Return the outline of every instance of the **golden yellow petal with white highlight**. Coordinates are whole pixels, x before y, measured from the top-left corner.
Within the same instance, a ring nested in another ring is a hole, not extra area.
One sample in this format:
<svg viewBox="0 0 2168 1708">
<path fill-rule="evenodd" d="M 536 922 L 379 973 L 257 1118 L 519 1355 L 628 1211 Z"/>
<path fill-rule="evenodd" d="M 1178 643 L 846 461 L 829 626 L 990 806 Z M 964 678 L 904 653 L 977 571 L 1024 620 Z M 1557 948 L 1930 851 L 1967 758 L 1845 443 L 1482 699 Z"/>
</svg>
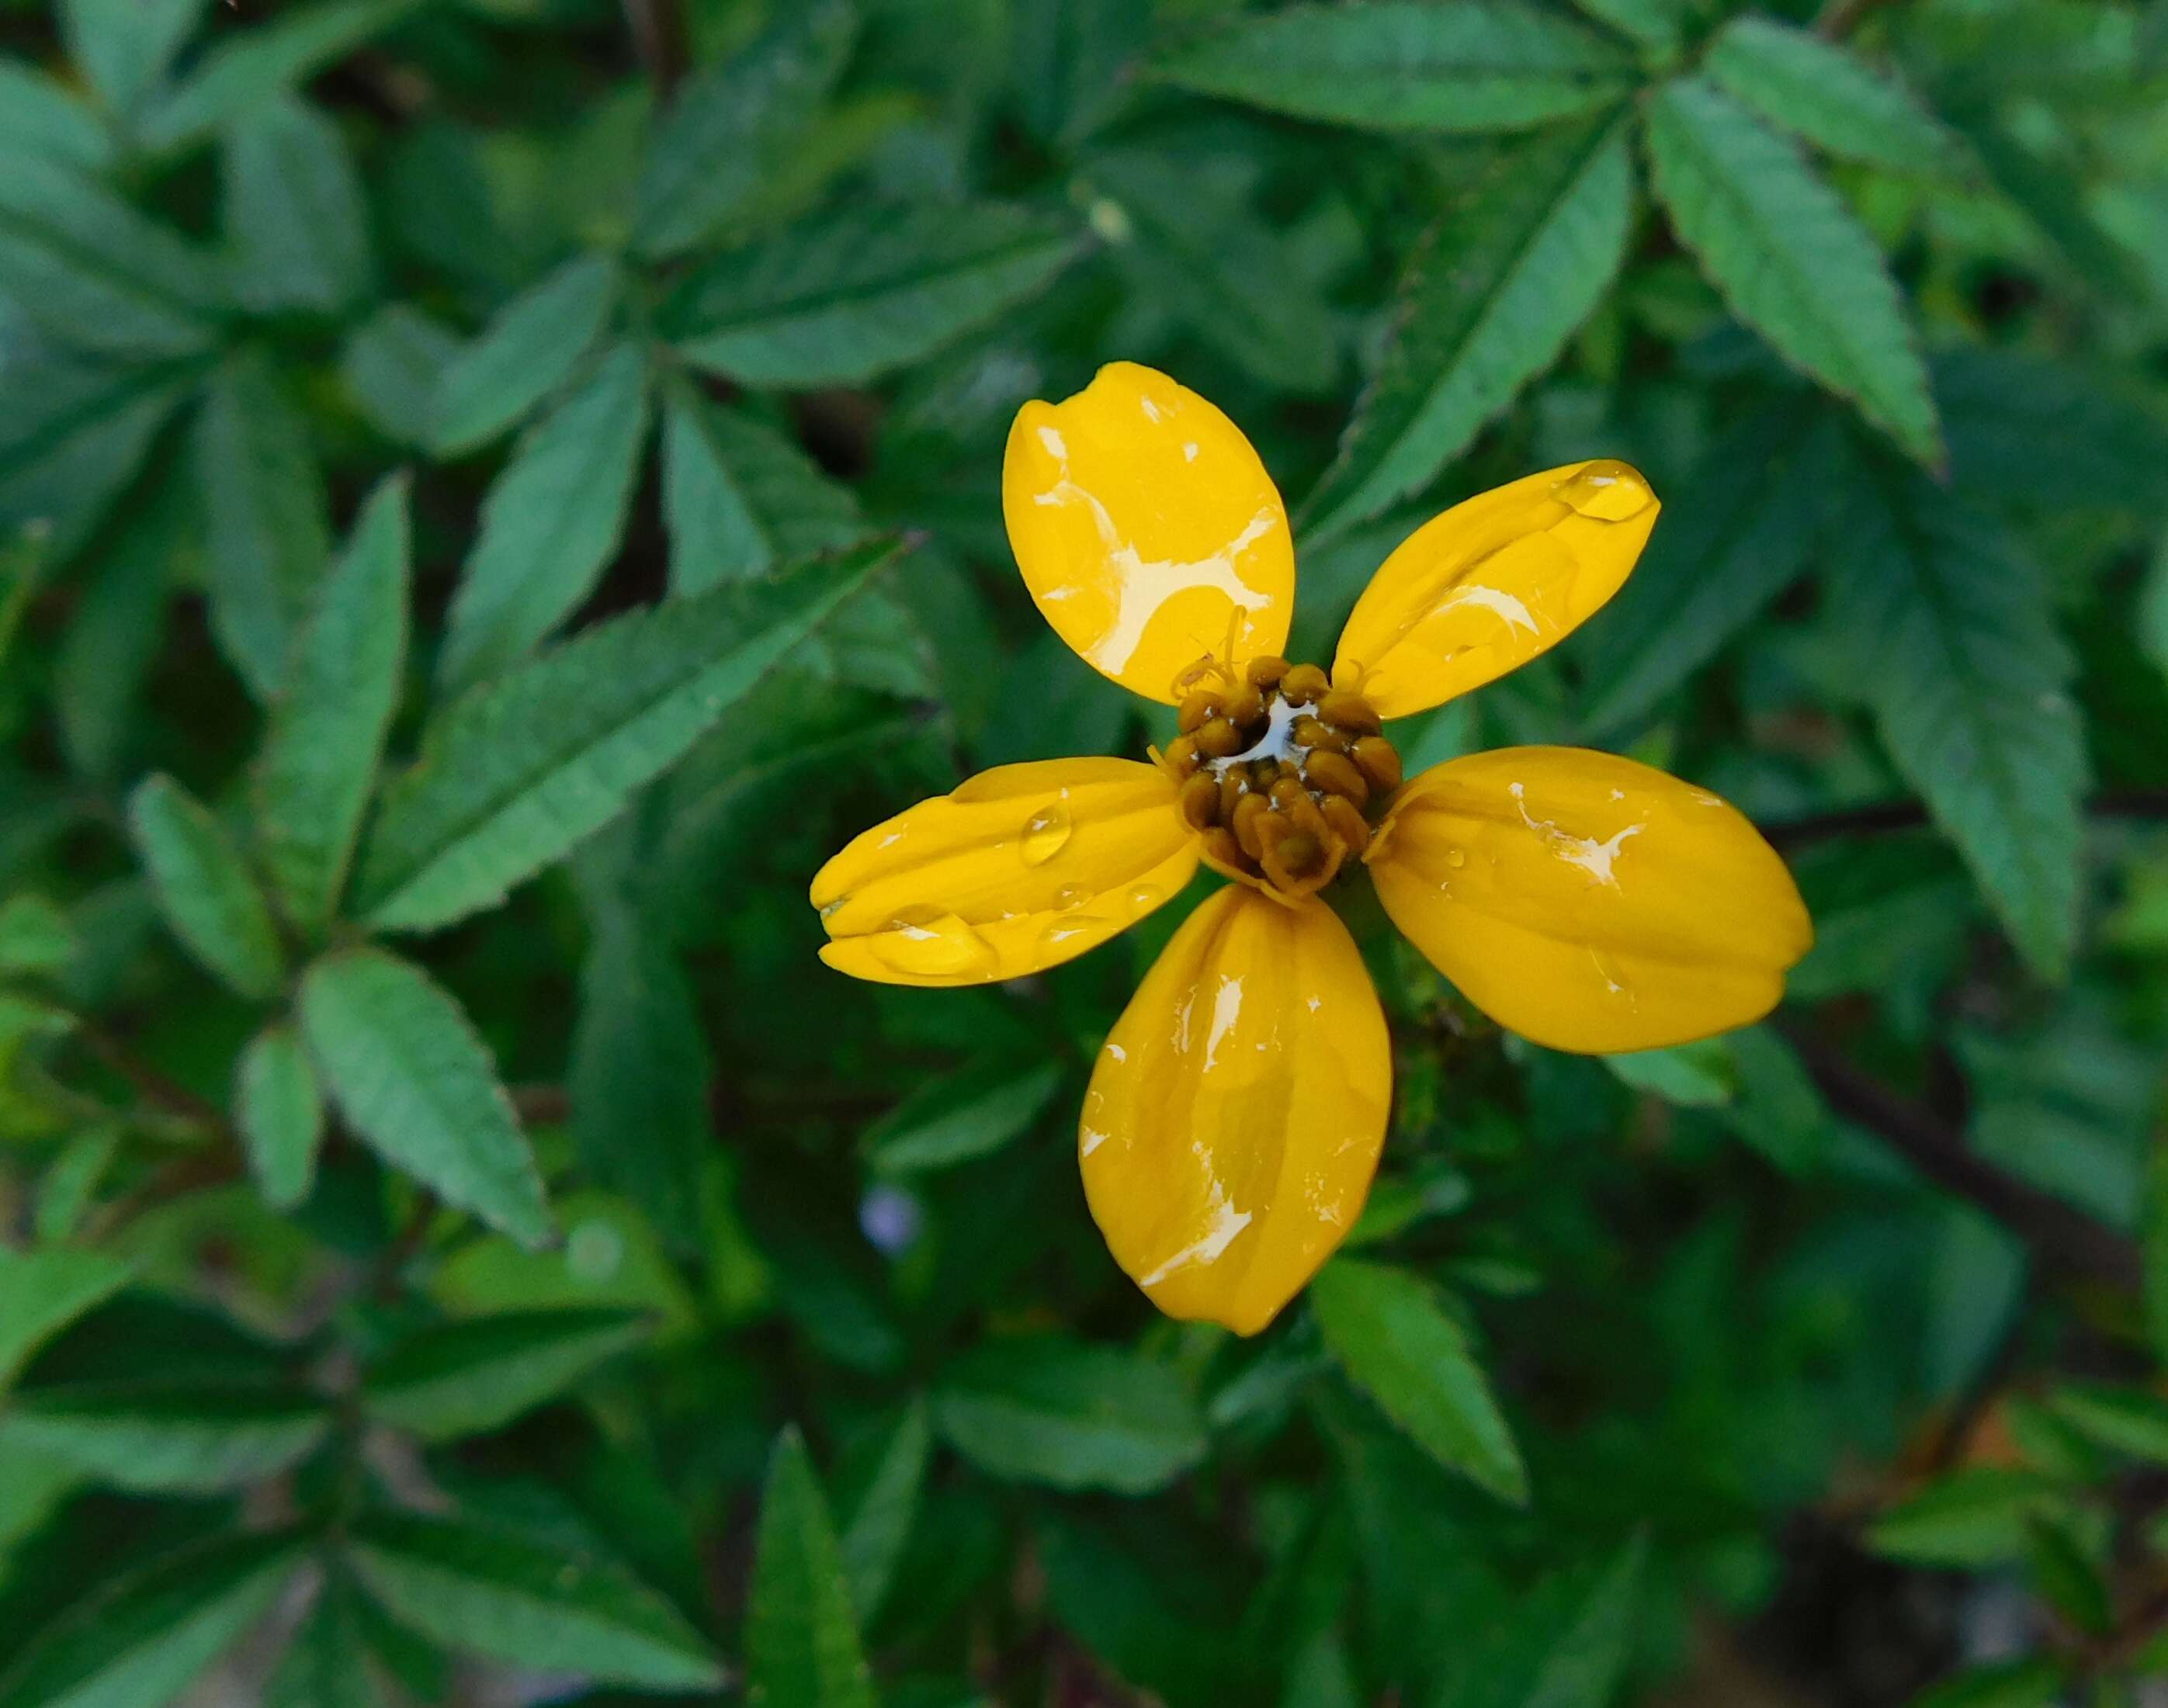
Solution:
<svg viewBox="0 0 2168 1708">
<path fill-rule="evenodd" d="M 1019 411 L 1007 441 L 1003 472 L 1003 510 L 1012 551 L 1034 602 L 1057 634 L 1097 671 L 1145 698 L 1172 704 L 1182 697 L 1177 678 L 1206 656 L 1236 662 L 1283 650 L 1296 582 L 1292 543 L 1282 498 L 1247 438 L 1218 407 L 1159 372 L 1132 363 L 1106 365 L 1086 390 L 1055 406 L 1034 400 Z"/>
<path fill-rule="evenodd" d="M 1106 941 L 1172 898 L 1189 880 L 1198 865 L 1195 841 L 1176 814 L 1174 784 L 1155 766 L 1114 758 L 1082 758 L 1011 765 L 988 771 L 859 835 L 816 876 L 810 895 L 832 940 L 821 952 L 826 964 L 858 978 L 892 984 L 954 987 L 1021 977 L 1070 960 Z"/>
<path fill-rule="evenodd" d="M 1784 862 L 1745 817 L 1714 795 L 1629 759 L 1573 748 L 1532 746 L 1498 750 L 1448 761 L 1420 774 L 1398 796 L 1368 855 L 1379 895 L 1395 925 L 1471 1001 L 1506 1027 L 1550 1048 L 1588 1053 L 1631 1051 L 1683 1042 L 1758 1021 L 1782 998 L 1784 973 L 1812 947 L 1812 924 Z"/>
<path fill-rule="evenodd" d="M 1117 1261 L 1164 1313 L 1178 1318 L 1212 1320 L 1245 1335 L 1262 1330 L 1339 1245 L 1361 1212 L 1376 1167 L 1390 1101 L 1391 1064 L 1385 1020 L 1356 946 L 1334 912 L 1316 900 L 1291 907 L 1233 885 L 1202 904 L 1162 952 L 1110 1035 L 1095 1067 L 1080 1123 L 1080 1164 L 1090 1207 Z"/>
<path fill-rule="evenodd" d="M 1623 462 L 1600 460 L 1571 464 L 1524 478 L 1454 506 L 1418 529 L 1389 556 L 1359 599 L 1342 635 L 1334 666 L 1335 682 L 1359 688 L 1380 714 L 1390 719 L 1427 709 L 1506 674 L 1558 642 L 1602 606 L 1627 579 L 1652 531 L 1661 507 L 1647 481 Z"/>
</svg>

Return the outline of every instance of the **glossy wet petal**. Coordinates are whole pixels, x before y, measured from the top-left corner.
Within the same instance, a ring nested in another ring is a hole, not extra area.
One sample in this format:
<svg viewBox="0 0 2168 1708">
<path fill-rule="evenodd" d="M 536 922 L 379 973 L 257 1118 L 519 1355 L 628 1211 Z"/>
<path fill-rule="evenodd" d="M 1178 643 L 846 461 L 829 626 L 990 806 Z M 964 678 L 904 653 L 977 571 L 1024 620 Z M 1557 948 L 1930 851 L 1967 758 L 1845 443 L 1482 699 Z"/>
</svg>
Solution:
<svg viewBox="0 0 2168 1708">
<path fill-rule="evenodd" d="M 810 897 L 832 940 L 821 952 L 828 965 L 861 979 L 896 984 L 953 987 L 1019 977 L 1065 962 L 1102 943 L 1173 897 L 1196 872 L 1195 841 L 1177 816 L 1173 784 L 1155 766 L 1114 758 L 1086 758 L 1012 765 L 989 771 L 858 835 L 816 876 Z"/>
<path fill-rule="evenodd" d="M 1176 678 L 1204 657 L 1226 657 L 1231 634 L 1235 660 L 1277 653 L 1285 646 L 1295 589 L 1293 548 L 1282 499 L 1255 451 L 1236 426 L 1210 402 L 1150 368 L 1121 362 L 1103 368 L 1088 388 L 1057 405 L 1033 400 L 1019 411 L 1007 443 L 1002 501 L 1011 546 L 1036 605 L 1058 634 L 1097 671 L 1145 697 L 1171 703 L 1181 698 Z"/>
<path fill-rule="evenodd" d="M 1334 669 L 1336 682 L 1355 681 L 1381 715 L 1394 718 L 1427 709 L 1501 676 L 1556 644 L 1602 606 L 1629 575 L 1655 525 L 1661 506 L 1645 479 L 1623 463 L 1602 460 L 1571 464 L 1524 478 L 1453 507 L 1421 528 L 1390 555 L 1360 598 L 1341 638 Z"/>
<path fill-rule="evenodd" d="M 1555 1049 L 1605 1053 L 1671 1045 L 1753 1022 L 1782 998 L 1784 973 L 1812 947 L 1812 926 L 1788 870 L 1751 823 L 1719 798 L 1634 761 L 1583 750 L 1533 746 L 1493 751 L 1435 766 L 1405 786 L 1373 846 L 1371 865 L 1379 895 L 1395 924 L 1469 999 L 1506 1027 Z"/>
<path fill-rule="evenodd" d="M 1246 1335 L 1264 1328 L 1340 1244 L 1360 1212 L 1376 1167 L 1390 1105 L 1391 1069 L 1386 1024 L 1359 952 L 1336 915 L 1320 902 L 1291 907 L 1232 885 L 1200 905 L 1166 947 L 1113 1029 L 1095 1067 L 1080 1124 L 1080 1160 L 1089 1205 L 1118 1262 L 1161 1310 L 1176 1318 L 1214 1321 Z"/>
</svg>

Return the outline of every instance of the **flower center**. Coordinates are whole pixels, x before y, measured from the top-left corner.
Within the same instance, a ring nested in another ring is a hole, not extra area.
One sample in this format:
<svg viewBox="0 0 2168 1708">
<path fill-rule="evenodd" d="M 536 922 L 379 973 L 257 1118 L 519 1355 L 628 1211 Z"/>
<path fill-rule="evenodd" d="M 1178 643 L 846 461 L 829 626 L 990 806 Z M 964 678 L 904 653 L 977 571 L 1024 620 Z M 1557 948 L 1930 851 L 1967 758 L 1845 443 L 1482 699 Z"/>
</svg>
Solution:
<svg viewBox="0 0 2168 1708">
<path fill-rule="evenodd" d="M 1201 839 L 1205 858 L 1223 872 L 1261 881 L 1291 898 L 1320 890 L 1369 844 L 1373 817 L 1402 778 L 1400 757 L 1382 735 L 1379 716 L 1358 691 L 1334 687 L 1323 669 L 1273 657 L 1251 660 L 1240 674 L 1220 666 L 1180 703 L 1179 735 L 1161 757 L 1180 788 L 1177 811 Z"/>
</svg>

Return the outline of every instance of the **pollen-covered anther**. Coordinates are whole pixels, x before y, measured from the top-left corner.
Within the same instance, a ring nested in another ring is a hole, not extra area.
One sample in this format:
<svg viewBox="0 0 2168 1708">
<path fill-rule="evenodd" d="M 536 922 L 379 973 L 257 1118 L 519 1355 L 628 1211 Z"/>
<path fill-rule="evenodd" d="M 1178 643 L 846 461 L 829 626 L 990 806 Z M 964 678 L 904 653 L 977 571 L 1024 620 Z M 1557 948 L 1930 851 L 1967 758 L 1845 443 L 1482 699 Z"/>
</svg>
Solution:
<svg viewBox="0 0 2168 1708">
<path fill-rule="evenodd" d="M 1374 820 L 1402 777 L 1399 756 L 1380 733 L 1381 719 L 1356 687 L 1333 685 L 1322 670 L 1275 658 L 1251 660 L 1240 674 L 1220 669 L 1198 671 L 1179 706 L 1178 735 L 1161 757 L 1178 786 L 1177 809 L 1186 826 L 1198 835 L 1203 857 L 1217 868 L 1294 899 L 1315 893 L 1371 844 Z"/>
</svg>

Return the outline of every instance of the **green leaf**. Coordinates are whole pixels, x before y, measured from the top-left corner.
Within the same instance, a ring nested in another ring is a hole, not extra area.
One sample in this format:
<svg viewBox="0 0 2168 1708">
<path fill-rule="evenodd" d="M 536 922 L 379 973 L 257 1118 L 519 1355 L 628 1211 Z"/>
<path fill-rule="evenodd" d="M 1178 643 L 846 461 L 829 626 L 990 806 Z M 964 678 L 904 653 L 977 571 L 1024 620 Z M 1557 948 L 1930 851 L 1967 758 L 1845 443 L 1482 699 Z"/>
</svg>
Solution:
<svg viewBox="0 0 2168 1708">
<path fill-rule="evenodd" d="M 1308 395 L 1329 390 L 1340 367 L 1340 336 L 1331 309 L 1305 274 L 1299 250 L 1278 231 L 1258 219 L 1247 206 L 1251 163 L 1236 161 L 1226 190 L 1211 188 L 1215 156 L 1172 160 L 1160 150 L 1137 145 L 1095 147 L 1083 164 L 1096 223 L 1113 219 L 1122 236 L 1110 253 L 1134 281 L 1139 299 L 1182 322 L 1202 341 L 1262 384 Z M 1261 278 L 1275 281 L 1271 289 L 1259 289 Z"/>
<path fill-rule="evenodd" d="M 518 422 L 573 374 L 607 326 L 619 298 L 622 280 L 616 261 L 604 255 L 582 255 L 550 273 L 504 306 L 441 373 L 432 406 L 429 443 L 439 455 L 477 448 Z"/>
<path fill-rule="evenodd" d="M 72 347 L 137 358 L 157 358 L 201 351 L 215 338 L 223 284 L 216 268 L 178 235 L 135 211 L 90 177 L 35 156 L 11 159 L 0 181 L 0 289 L 29 320 L 56 339 Z"/>
<path fill-rule="evenodd" d="M 234 1101 L 235 1122 L 252 1172 L 266 1202 L 276 1209 L 291 1209 L 306 1201 L 311 1191 L 325 1123 L 322 1098 L 315 1069 L 292 1026 L 279 1021 L 258 1032 L 242 1052 L 236 1068 Z"/>
<path fill-rule="evenodd" d="M 927 1407 L 922 1398 L 915 1397 L 901 1411 L 850 1512 L 839 1541 L 842 1567 L 849 1585 L 851 1601 L 862 1624 L 872 1621 L 887 1596 L 917 1512 L 931 1457 L 932 1434 Z"/>
<path fill-rule="evenodd" d="M 1803 427 L 1795 406 L 1788 401 L 1750 415 L 1710 447 L 1667 510 L 1645 557 L 1617 597 L 1576 639 L 1576 660 L 1583 666 L 1584 725 L 1591 730 L 1611 731 L 1637 721 L 1756 619 L 1806 568 L 1832 493 L 1841 490 L 1841 439 L 1832 421 L 1819 418 Z"/>
<path fill-rule="evenodd" d="M 639 180 L 633 227 L 634 245 L 649 257 L 666 257 L 697 247 L 724 230 L 761 199 L 792 160 L 842 72 L 858 32 L 855 13 L 843 0 L 818 0 L 801 9 L 786 9 L 770 29 L 738 55 L 687 80 L 656 130 Z"/>
<path fill-rule="evenodd" d="M 140 466 L 156 434 L 186 395 L 189 378 L 184 369 L 109 367 L 49 350 L 18 362 L 11 353 L 6 360 L 11 408 L 0 413 L 0 533 L 15 535 L 27 526 L 45 529 L 45 548 L 56 562 L 69 557 L 86 540 Z"/>
<path fill-rule="evenodd" d="M 169 926 L 201 965 L 244 996 L 264 999 L 277 994 L 284 974 L 284 959 L 268 904 L 239 851 L 218 820 L 173 780 L 162 774 L 144 780 L 129 798 L 129 828 Z"/>
<path fill-rule="evenodd" d="M 296 1630 L 266 1687 L 263 1708 L 377 1708 L 382 1700 L 374 1679 L 374 1666 L 353 1594 L 340 1581 L 326 1583 L 313 1606 Z"/>
<path fill-rule="evenodd" d="M 2036 1473 L 1985 1467 L 1968 1468 L 1941 1477 L 1878 1519 L 1868 1531 L 1868 1543 L 1876 1552 L 1906 1563 L 1936 1567 L 1973 1570 L 2021 1559 L 2027 1547 L 2030 1525 L 2036 1517 L 2053 1512 L 2062 1493 L 2054 1480 Z"/>
<path fill-rule="evenodd" d="M 1344 1258 L 1328 1264 L 1310 1285 L 1310 1302 L 1329 1349 L 1350 1378 L 1441 1466 L 1466 1476 L 1500 1498 L 1518 1504 L 1528 1500 L 1528 1477 L 1518 1451 L 1464 1332 L 1426 1282 L 1405 1270 Z"/>
<path fill-rule="evenodd" d="M 771 236 L 719 253 L 689 273 L 662 310 L 662 328 L 692 362 L 751 385 L 798 388 L 859 383 L 917 359 L 1035 294 L 1076 255 L 1077 236 L 1065 220 L 999 204 L 895 208 L 858 204 L 811 217 Z"/>
<path fill-rule="evenodd" d="M 52 692 L 62 748 L 77 774 L 104 785 L 125 773 L 130 745 L 141 734 L 134 715 L 163 635 L 162 618 L 169 596 L 190 562 L 200 534 L 194 490 L 182 470 L 167 465 L 77 565 L 80 600 L 55 656 Z"/>
<path fill-rule="evenodd" d="M 294 310 L 333 315 L 369 293 L 374 278 L 364 193 L 353 159 L 337 126 L 328 116 L 296 99 L 282 98 L 229 129 L 224 140 L 225 214 L 236 296 L 258 314 Z"/>
<path fill-rule="evenodd" d="M 1012 1060 L 991 1057 L 923 1085 L 866 1130 L 862 1143 L 872 1167 L 885 1175 L 899 1175 L 951 1167 L 1001 1148 L 1027 1131 L 1043 1113 L 1060 1088 L 1064 1072 L 1057 1062 L 1021 1066 Z"/>
<path fill-rule="evenodd" d="M 58 79 L 11 59 L 0 62 L 0 156 L 12 161 L 37 157 L 88 174 L 101 173 L 111 165 L 114 151 L 113 138 L 95 114 Z"/>
<path fill-rule="evenodd" d="M 664 1237 L 688 1248 L 698 1242 L 701 1180 L 714 1144 L 709 1098 L 715 1066 L 693 990 L 669 944 L 637 915 L 621 910 L 598 919 L 582 977 L 568 1084 L 571 1130 L 583 1164 L 596 1179 L 623 1192 L 646 1212 Z"/>
<path fill-rule="evenodd" d="M 1369 4 L 1299 6 L 1251 19 L 1173 51 L 1154 67 L 1158 77 L 1189 89 L 1326 123 L 1388 131 L 1490 132 L 1532 129 L 1609 106 L 1629 94 L 1636 69 L 1629 56 L 1559 15 L 1499 0 L 1452 0 L 1433 5 L 1410 0 L 1373 0 Z"/>
<path fill-rule="evenodd" d="M 420 448 L 431 444 L 437 395 L 442 374 L 459 359 L 465 346 L 457 334 L 441 321 L 409 303 L 386 304 L 352 333 L 342 352 L 341 376 L 359 413 L 378 432 L 398 446 Z"/>
<path fill-rule="evenodd" d="M 1962 145 L 1904 86 L 1876 72 L 1834 42 L 1765 16 L 1749 14 L 1734 18 L 1712 41 L 1702 64 L 1710 78 L 1772 122 L 1789 130 L 1832 155 L 1905 174 L 1951 176 L 1964 170 Z"/>
<path fill-rule="evenodd" d="M 307 932 L 321 932 L 336 911 L 403 680 L 411 552 L 407 480 L 394 475 L 383 481 L 362 508 L 343 554 L 325 581 L 321 602 L 300 629 L 282 689 L 271 708 L 268 729 L 253 781 L 263 861 L 290 920 Z"/>
<path fill-rule="evenodd" d="M 2033 1658 L 1972 1668 L 1916 1697 L 1909 1708 L 2051 1708 L 2062 1700 L 2066 1681 L 2061 1668 L 2051 1659 Z"/>
<path fill-rule="evenodd" d="M 332 550 L 327 502 L 321 474 L 311 448 L 307 421 L 263 353 L 251 352 L 227 362 L 207 386 L 194 427 L 193 450 L 209 533 L 206 565 L 214 636 L 257 698 L 266 701 L 279 686 L 297 631 L 318 597 Z"/>
<path fill-rule="evenodd" d="M 774 1449 L 763 1494 L 747 1616 L 747 1701 L 752 1708 L 871 1708 L 875 1700 L 854 1620 L 850 1591 L 829 1514 L 801 1438 L 794 1426 L 785 1430 Z"/>
<path fill-rule="evenodd" d="M 790 439 L 743 412 L 716 404 L 688 385 L 671 396 L 664 433 L 662 510 L 672 542 L 669 567 L 673 593 L 694 594 L 729 581 L 753 580 L 796 558 L 848 546 L 868 532 L 852 490 L 832 480 Z"/>
<path fill-rule="evenodd" d="M 381 1510 L 366 1513 L 352 1525 L 348 1546 L 353 1566 L 368 1590 L 407 1626 L 449 1647 L 536 1670 L 577 1673 L 601 1683 L 666 1690 L 693 1691 L 720 1688 L 723 1675 L 700 1636 L 666 1600 L 613 1564 L 548 1547 L 524 1536 L 453 1520 Z"/>
<path fill-rule="evenodd" d="M 38 1183 L 32 1232 L 40 1244 L 57 1244 L 72 1239 L 82 1226 L 102 1182 L 119 1152 L 126 1130 L 118 1122 L 101 1122 L 81 1128 L 67 1139 Z"/>
<path fill-rule="evenodd" d="M 606 355 L 590 378 L 527 433 L 484 501 L 481 533 L 454 598 L 438 672 L 440 688 L 447 694 L 498 674 L 529 652 L 587 598 L 617 550 L 633 492 L 648 425 L 646 356 L 638 345 L 625 342 Z"/>
<path fill-rule="evenodd" d="M 1992 114 L 1961 109 L 1951 115 L 1990 182 L 2063 257 L 2073 280 L 2113 300 L 2142 304 L 2155 297 L 2155 288 L 2137 254 L 2094 213 L 2096 172 L 2086 153 L 2069 143 L 2036 144 Z"/>
<path fill-rule="evenodd" d="M 552 1231 L 531 1148 L 497 1077 L 490 1055 L 458 1005 L 418 968 L 378 949 L 359 948 L 329 955 L 310 968 L 300 983 L 298 1010 L 304 1037 L 335 1104 L 358 1136 L 442 1197 L 532 1247 Z"/>
<path fill-rule="evenodd" d="M 1071 1490 L 1097 1489 L 1139 1495 L 1165 1487 L 1204 1457 L 1208 1445 L 1204 1420 L 1193 1395 L 1176 1371 L 1121 1348 L 1048 1336 L 983 1341 L 945 1369 L 933 1396 L 935 1425 L 952 1446 L 991 1477 Z"/>
<path fill-rule="evenodd" d="M 2122 1454 L 2168 1465 L 2168 1400 L 2143 1389 L 2113 1387 L 2100 1384 L 2082 1384 L 2061 1387 L 2048 1398 L 2049 1409 L 2087 1437 Z"/>
<path fill-rule="evenodd" d="M 1836 541 L 1831 602 L 1883 740 L 1898 766 L 1956 845 L 2022 953 L 2044 978 L 2060 978 L 2073 951 L 2081 868 L 2081 794 L 2086 772 L 2081 728 L 2069 694 L 2073 660 L 2055 627 L 2038 570 L 2013 554 L 1998 530 L 1916 475 L 1860 486 Z"/>
<path fill-rule="evenodd" d="M 601 624 L 455 703 L 425 730 L 421 762 L 391 787 L 364 853 L 358 903 L 370 923 L 385 929 L 432 928 L 501 900 L 508 888 L 558 858 L 615 814 L 635 789 L 660 774 L 895 551 L 893 544 L 876 541 L 837 558 L 813 560 L 760 583 L 729 586 Z"/>
<path fill-rule="evenodd" d="M 1416 251 L 1402 282 L 1388 343 L 1345 433 L 1336 458 L 1305 506 L 1305 524 L 1312 535 L 1332 532 L 1368 517 L 1427 485 L 1532 378 L 1549 366 L 1612 285 L 1623 256 L 1634 212 L 1633 172 L 1622 119 L 1613 114 L 1589 124 L 1548 133 L 1516 146 L 1441 220 Z"/>
<path fill-rule="evenodd" d="M 1477 1647 L 1474 1653 L 1432 1700 L 1432 1708 L 1605 1708 L 1616 1698 L 1634 1645 L 1638 1594 L 1645 1548 L 1631 1543 L 1591 1578 L 1585 1576 L 1557 1578 L 1539 1586 L 1510 1613 L 1504 1626 Z"/>
<path fill-rule="evenodd" d="M 1677 1046 L 1603 1056 L 1604 1065 L 1626 1085 L 1658 1096 L 1677 1106 L 1717 1107 L 1730 1103 L 1738 1093 L 1738 1078 L 1727 1038 L 1719 1037 Z"/>
<path fill-rule="evenodd" d="M 0 1246 L 0 1394 L 4 1392 L 19 1370 L 43 1343 L 116 1293 L 130 1276 L 127 1264 L 103 1253 L 58 1248 L 19 1253 Z"/>
<path fill-rule="evenodd" d="M 2032 1583 L 2043 1599 L 2070 1625 L 2096 1637 L 2107 1632 L 2114 1622 L 2108 1590 L 2095 1566 L 2064 1525 L 2047 1518 L 2035 1518 L 2030 1527 L 2027 1562 Z"/>
<path fill-rule="evenodd" d="M 136 129 L 141 146 L 155 151 L 177 151 L 201 141 L 213 131 L 258 112 L 417 8 L 424 0 L 335 0 L 335 3 L 302 7 L 230 36 L 202 59 L 187 78 L 146 109 Z"/>
<path fill-rule="evenodd" d="M 1659 56 L 1676 50 L 1682 32 L 1695 22 L 1703 9 L 1701 0 L 1575 0 L 1581 11 L 1650 51 Z"/>
<path fill-rule="evenodd" d="M 328 1407 L 305 1394 L 285 1389 L 128 1383 L 61 1387 L 17 1392 L 0 1421 L 0 1446 L 56 1459 L 93 1479 L 120 1488 L 150 1493 L 209 1493 L 242 1488 L 290 1468 L 314 1451 L 328 1434 L 332 1419 Z"/>
<path fill-rule="evenodd" d="M 562 1394 L 597 1366 L 646 1337 L 651 1320 L 642 1313 L 608 1308 L 576 1308 L 506 1313 L 426 1329 L 398 1342 L 369 1369 L 364 1384 L 364 1403 L 373 1417 L 432 1440 L 449 1440 L 494 1430 Z"/>
<path fill-rule="evenodd" d="M 119 1578 L 43 1631 L 0 1682 L 0 1708 L 161 1708 L 180 1695 L 207 1667 L 268 1611 L 305 1556 L 292 1537 L 273 1535 L 224 1537 L 167 1555 Z"/>
<path fill-rule="evenodd" d="M 1787 144 L 1728 95 L 1697 78 L 1682 78 L 1666 86 L 1648 103 L 1646 138 L 1656 189 L 1684 243 L 1693 251 L 1738 315 L 1807 374 L 1856 405 L 1913 457 L 1931 466 L 1943 460 L 1940 430 L 1921 354 L 1899 291 L 1872 240 L 1838 198 Z"/>
<path fill-rule="evenodd" d="M 64 910 L 42 895 L 24 892 L 0 901 L 0 973 L 38 974 L 50 973 L 65 966 L 80 950 L 80 942 Z"/>
<path fill-rule="evenodd" d="M 200 24 L 209 0 L 66 0 L 57 11 L 71 60 L 81 68 L 109 111 L 124 121 L 165 77 L 177 53 Z"/>
<path fill-rule="evenodd" d="M 1025 122 L 1039 137 L 1056 144 L 1072 143 L 1099 130 L 1120 110 L 1134 86 L 1134 66 L 1149 41 L 1153 20 L 1149 0 L 1026 0 L 1012 12 L 1012 78 L 1014 93 Z"/>
</svg>

